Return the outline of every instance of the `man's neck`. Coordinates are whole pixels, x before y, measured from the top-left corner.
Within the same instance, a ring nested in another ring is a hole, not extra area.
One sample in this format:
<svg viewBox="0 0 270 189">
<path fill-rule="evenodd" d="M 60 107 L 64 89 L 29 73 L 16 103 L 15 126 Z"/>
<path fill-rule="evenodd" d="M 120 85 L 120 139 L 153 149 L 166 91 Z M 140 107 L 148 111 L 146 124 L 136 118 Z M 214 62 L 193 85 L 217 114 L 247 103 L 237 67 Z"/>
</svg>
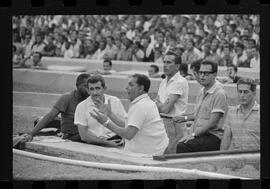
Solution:
<svg viewBox="0 0 270 189">
<path fill-rule="evenodd" d="M 216 82 L 216 79 L 214 79 L 210 84 L 204 87 L 204 92 L 208 91 Z"/>
<path fill-rule="evenodd" d="M 171 75 L 167 75 L 167 83 L 175 74 L 179 71 L 175 72 L 175 73 Z"/>
<path fill-rule="evenodd" d="M 75 97 L 80 100 L 85 100 L 87 97 L 83 95 L 77 90 L 75 92 Z"/>
</svg>

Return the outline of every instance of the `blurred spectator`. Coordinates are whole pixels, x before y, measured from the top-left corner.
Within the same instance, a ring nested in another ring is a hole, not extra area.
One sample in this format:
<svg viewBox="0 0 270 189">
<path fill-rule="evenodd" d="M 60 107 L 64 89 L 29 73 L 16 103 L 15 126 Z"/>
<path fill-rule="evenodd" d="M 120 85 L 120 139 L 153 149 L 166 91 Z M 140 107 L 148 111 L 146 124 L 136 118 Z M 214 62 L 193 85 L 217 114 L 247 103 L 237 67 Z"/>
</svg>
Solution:
<svg viewBox="0 0 270 189">
<path fill-rule="evenodd" d="M 244 45 L 241 43 L 236 43 L 235 47 L 235 51 L 236 55 L 234 56 L 233 61 L 232 59 L 234 65 L 238 67 L 250 67 L 250 65 L 248 65 L 246 53 L 245 55 L 243 51 L 244 49 Z"/>
<path fill-rule="evenodd" d="M 44 56 L 51 56 L 64 57 L 66 50 L 66 42 L 70 42 L 70 47 L 73 52 L 73 58 L 103 59 L 104 56 L 114 60 L 139 61 L 132 57 L 132 50 L 133 44 L 137 41 L 142 43 L 144 56 L 142 61 L 147 62 L 161 62 L 161 57 L 169 51 L 173 51 L 182 57 L 182 61 L 188 64 L 201 58 L 211 58 L 218 62 L 220 66 L 225 66 L 231 62 L 239 67 L 255 67 L 259 68 L 260 63 L 259 52 L 260 40 L 259 36 L 260 28 L 260 22 L 259 15 L 232 14 L 202 15 L 188 15 L 64 15 L 12 16 L 12 31 L 13 43 L 19 51 L 22 47 L 24 57 L 30 56 L 31 52 L 37 51 L 44 53 Z M 105 47 L 105 53 L 102 42 L 106 38 Z M 55 53 L 52 52 L 55 45 Z"/>
<path fill-rule="evenodd" d="M 123 38 L 123 40 L 124 48 L 119 52 L 117 56 L 117 60 L 122 60 L 131 61 L 132 59 L 132 50 L 133 52 L 132 45 L 133 45 L 131 41 L 132 40 L 130 40 L 127 37 Z"/>
<path fill-rule="evenodd" d="M 45 69 L 41 62 L 42 56 L 43 55 L 39 52 L 33 52 L 33 55 L 29 57 L 24 58 L 20 63 L 20 66 L 24 68 L 30 68 L 41 69 Z"/>
<path fill-rule="evenodd" d="M 137 41 L 133 44 L 132 57 L 132 61 L 138 62 L 142 62 L 144 57 L 144 51 L 143 53 L 142 47 L 139 41 Z"/>
<path fill-rule="evenodd" d="M 74 53 L 72 48 L 70 42 L 66 41 L 65 44 L 64 54 L 64 58 L 73 58 L 74 57 Z"/>
<path fill-rule="evenodd" d="M 102 39 L 99 44 L 99 47 L 95 53 L 92 57 L 91 59 L 95 59 L 99 60 L 103 59 L 106 52 L 106 45 L 107 45 L 105 40 L 103 39 Z"/>
<path fill-rule="evenodd" d="M 157 49 L 155 49 L 154 60 L 155 63 L 163 63 L 163 56 L 161 50 Z"/>
<path fill-rule="evenodd" d="M 188 65 L 186 63 L 182 63 L 181 65 L 180 63 L 179 69 L 180 75 L 185 78 L 189 80 L 193 79 L 192 78 L 192 75 L 188 73 Z"/>
<path fill-rule="evenodd" d="M 182 61 L 187 64 L 190 64 L 195 61 L 201 58 L 201 53 L 198 49 L 194 47 L 194 43 L 191 39 L 187 41 L 187 46 L 185 52 L 184 52 L 182 57 Z"/>
<path fill-rule="evenodd" d="M 149 37 L 145 37 L 142 41 L 143 50 L 144 54 L 143 62 L 154 62 L 154 50 L 152 45 L 151 44 L 151 38 Z"/>
<path fill-rule="evenodd" d="M 56 47 L 53 43 L 54 38 L 53 37 L 52 35 L 48 35 L 47 38 L 47 44 L 44 48 L 42 52 L 42 55 L 45 56 L 53 56 L 55 55 L 55 51 Z"/>
<path fill-rule="evenodd" d="M 43 40 L 43 36 L 40 34 L 39 34 L 35 36 L 35 41 L 32 47 L 32 52 L 41 52 L 45 49 L 44 48 L 46 45 Z"/>
<path fill-rule="evenodd" d="M 112 60 L 115 60 L 117 55 L 118 48 L 114 45 L 114 38 L 112 36 L 108 36 L 106 39 L 107 41 L 107 45 L 105 50 L 107 51 L 105 52 L 108 58 Z"/>
<path fill-rule="evenodd" d="M 149 77 L 154 78 L 160 78 L 159 69 L 160 68 L 156 65 L 152 64 L 148 67 L 148 73 Z"/>
</svg>

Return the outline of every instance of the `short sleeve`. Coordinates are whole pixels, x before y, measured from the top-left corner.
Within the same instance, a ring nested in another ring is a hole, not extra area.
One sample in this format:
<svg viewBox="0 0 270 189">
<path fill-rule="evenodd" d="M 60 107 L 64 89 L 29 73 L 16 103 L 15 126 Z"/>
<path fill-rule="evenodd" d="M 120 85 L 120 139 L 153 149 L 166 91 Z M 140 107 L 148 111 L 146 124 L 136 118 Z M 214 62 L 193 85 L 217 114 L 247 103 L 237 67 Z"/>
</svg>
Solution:
<svg viewBox="0 0 270 189">
<path fill-rule="evenodd" d="M 217 112 L 225 114 L 227 112 L 228 108 L 227 97 L 225 92 L 218 92 L 215 96 L 215 98 L 213 100 L 212 109 L 211 113 L 219 113 Z"/>
<path fill-rule="evenodd" d="M 168 93 L 169 94 L 183 95 L 185 86 L 184 82 L 173 82 L 170 87 Z"/>
<path fill-rule="evenodd" d="M 79 124 L 83 126 L 87 126 L 87 119 L 85 115 L 85 111 L 83 107 L 83 103 L 81 103 L 77 105 L 74 116 L 74 124 L 77 125 Z"/>
<path fill-rule="evenodd" d="M 232 109 L 230 108 L 228 111 L 227 116 L 226 114 L 225 120 L 223 126 L 223 130 L 227 129 L 225 128 L 230 128 L 231 126 L 231 120 L 230 122 L 231 118 Z"/>
<path fill-rule="evenodd" d="M 62 113 L 66 111 L 67 108 L 69 103 L 69 96 L 67 95 L 62 95 L 55 104 L 54 107 L 55 108 L 60 112 Z"/>
</svg>

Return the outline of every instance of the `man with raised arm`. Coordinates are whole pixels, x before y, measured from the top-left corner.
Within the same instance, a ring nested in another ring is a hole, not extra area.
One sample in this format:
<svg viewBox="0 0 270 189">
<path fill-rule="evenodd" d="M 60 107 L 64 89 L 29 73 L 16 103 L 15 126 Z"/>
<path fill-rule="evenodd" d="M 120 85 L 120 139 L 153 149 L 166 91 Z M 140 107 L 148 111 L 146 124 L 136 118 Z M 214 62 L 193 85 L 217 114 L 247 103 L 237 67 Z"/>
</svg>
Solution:
<svg viewBox="0 0 270 189">
<path fill-rule="evenodd" d="M 117 123 L 108 117 L 100 111 L 95 111 L 90 115 L 94 118 L 105 127 L 109 129 L 124 138 L 125 142 L 124 151 L 128 152 L 151 155 L 162 155 L 167 147 L 169 142 L 168 137 L 166 133 L 162 119 L 160 117 L 156 104 L 152 101 L 148 95 L 148 93 L 150 86 L 150 81 L 148 77 L 144 75 L 140 74 L 134 74 L 129 80 L 126 89 L 128 97 L 131 102 L 128 112 L 126 123 L 122 122 L 123 123 Z M 125 127 L 120 127 L 124 123 Z"/>
<path fill-rule="evenodd" d="M 98 122 L 90 115 L 93 111 L 98 110 L 102 112 L 107 115 L 110 119 L 119 125 L 119 126 L 124 127 L 123 121 L 126 117 L 126 113 L 124 108 L 121 102 L 117 97 L 105 94 L 106 88 L 105 82 L 104 78 L 100 75 L 92 75 L 88 80 L 87 84 L 88 86 L 90 96 L 79 104 L 78 105 L 75 112 L 74 124 L 78 126 L 79 133 L 82 140 L 87 143 L 92 144 L 112 147 L 116 147 L 121 144 L 121 137 L 115 137 L 116 134 L 110 130 L 104 127 Z M 118 139 L 117 141 L 109 140 L 113 138 Z"/>
</svg>

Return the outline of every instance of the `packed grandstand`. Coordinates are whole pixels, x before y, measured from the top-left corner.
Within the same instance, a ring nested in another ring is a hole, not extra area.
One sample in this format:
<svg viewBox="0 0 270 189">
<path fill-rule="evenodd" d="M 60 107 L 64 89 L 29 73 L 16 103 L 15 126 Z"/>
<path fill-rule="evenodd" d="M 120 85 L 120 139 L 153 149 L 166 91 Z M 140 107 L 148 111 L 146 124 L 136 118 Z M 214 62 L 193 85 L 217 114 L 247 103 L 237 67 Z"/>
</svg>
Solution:
<svg viewBox="0 0 270 189">
<path fill-rule="evenodd" d="M 260 28 L 259 15 L 225 15 L 220 14 L 216 15 L 62 15 L 16 16 L 12 17 L 13 37 L 13 64 L 20 62 L 24 58 L 30 56 L 33 51 L 41 52 L 43 56 L 71 58 L 94 59 L 103 59 L 120 60 L 142 62 L 163 62 L 162 58 L 168 51 L 172 51 L 182 57 L 182 63 L 190 64 L 199 59 L 211 59 L 218 63 L 219 66 L 224 66 L 232 64 L 238 67 L 247 67 L 259 69 L 260 65 L 260 55 L 259 51 L 260 43 L 259 32 Z"/>
</svg>

